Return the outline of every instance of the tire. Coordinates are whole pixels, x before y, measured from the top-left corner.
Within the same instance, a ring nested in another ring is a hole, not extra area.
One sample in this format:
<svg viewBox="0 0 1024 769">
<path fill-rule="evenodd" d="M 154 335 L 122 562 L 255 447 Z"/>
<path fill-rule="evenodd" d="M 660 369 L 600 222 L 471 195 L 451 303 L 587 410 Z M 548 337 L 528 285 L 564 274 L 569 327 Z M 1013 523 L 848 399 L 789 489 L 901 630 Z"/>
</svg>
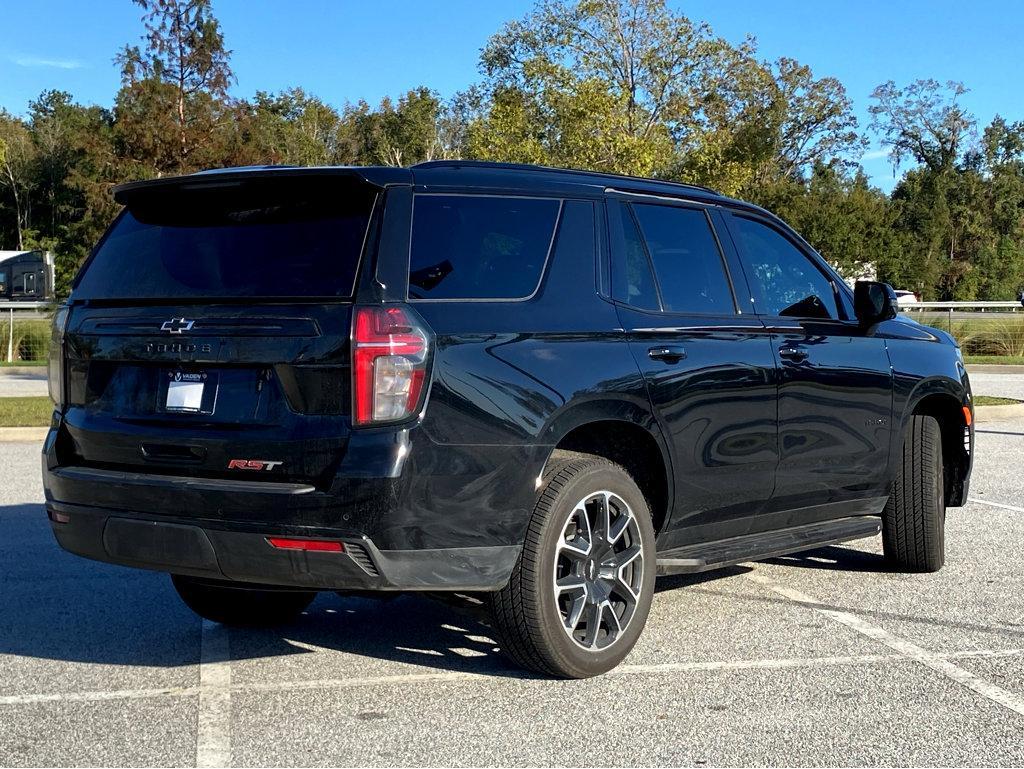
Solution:
<svg viewBox="0 0 1024 769">
<path fill-rule="evenodd" d="M 883 513 L 883 551 L 886 559 L 895 570 L 913 572 L 936 572 L 943 566 L 945 545 L 944 539 L 945 507 L 941 432 L 937 421 L 932 417 L 913 414 L 907 427 L 902 450 L 901 462 L 893 489 Z"/>
<path fill-rule="evenodd" d="M 287 623 L 299 615 L 315 598 L 316 592 L 249 586 L 243 583 L 229 584 L 198 579 L 180 575 L 171 575 L 174 587 L 185 604 L 201 617 L 224 625 L 255 627 L 268 627 Z"/>
<path fill-rule="evenodd" d="M 623 468 L 603 458 L 578 454 L 554 458 L 542 479 L 541 490 L 527 530 L 524 546 L 506 588 L 489 596 L 489 614 L 499 645 L 506 656 L 518 665 L 541 674 L 565 678 L 584 678 L 602 674 L 619 664 L 633 648 L 645 624 L 653 596 L 655 577 L 655 536 L 647 503 L 640 489 Z"/>
</svg>

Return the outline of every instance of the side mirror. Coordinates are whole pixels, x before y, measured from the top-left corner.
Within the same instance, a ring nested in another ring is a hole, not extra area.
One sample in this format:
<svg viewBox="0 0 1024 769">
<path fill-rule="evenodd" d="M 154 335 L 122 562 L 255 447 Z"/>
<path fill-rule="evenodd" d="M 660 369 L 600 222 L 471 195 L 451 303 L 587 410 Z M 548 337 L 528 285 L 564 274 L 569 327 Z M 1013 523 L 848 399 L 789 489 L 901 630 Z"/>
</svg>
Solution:
<svg viewBox="0 0 1024 769">
<path fill-rule="evenodd" d="M 894 290 L 889 284 L 875 281 L 858 281 L 855 286 L 854 293 L 854 304 L 856 317 L 862 326 L 870 326 L 885 320 L 895 318 L 898 312 L 898 302 Z"/>
</svg>

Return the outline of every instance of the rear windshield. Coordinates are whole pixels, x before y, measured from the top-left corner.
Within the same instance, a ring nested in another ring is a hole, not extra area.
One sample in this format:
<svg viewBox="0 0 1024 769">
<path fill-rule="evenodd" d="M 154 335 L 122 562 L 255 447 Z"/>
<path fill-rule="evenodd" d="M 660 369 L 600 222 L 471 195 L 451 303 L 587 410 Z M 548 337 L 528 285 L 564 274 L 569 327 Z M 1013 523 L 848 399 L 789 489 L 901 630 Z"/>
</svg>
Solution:
<svg viewBox="0 0 1024 769">
<path fill-rule="evenodd" d="M 75 283 L 76 299 L 157 299 L 187 297 L 351 297 L 374 197 L 371 188 L 350 181 L 313 184 L 264 180 L 139 195 L 111 228 Z"/>
</svg>

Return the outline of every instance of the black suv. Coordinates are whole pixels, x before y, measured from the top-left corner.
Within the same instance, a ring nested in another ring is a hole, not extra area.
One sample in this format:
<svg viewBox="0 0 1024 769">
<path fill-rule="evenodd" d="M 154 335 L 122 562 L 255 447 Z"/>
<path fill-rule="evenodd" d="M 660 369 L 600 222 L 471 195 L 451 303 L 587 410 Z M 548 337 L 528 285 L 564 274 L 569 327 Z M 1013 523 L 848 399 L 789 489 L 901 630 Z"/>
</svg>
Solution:
<svg viewBox="0 0 1024 769">
<path fill-rule="evenodd" d="M 877 534 L 894 569 L 932 571 L 942 566 L 944 513 L 966 499 L 973 438 L 971 392 L 960 352 L 949 335 L 897 316 L 892 289 L 881 283 L 859 283 L 854 292 L 799 236 L 767 211 L 694 186 L 588 172 L 445 160 L 406 168 L 245 168 L 128 184 L 114 191 L 124 209 L 86 262 L 56 319 L 49 380 L 56 405 L 42 460 L 48 514 L 58 541 L 66 550 L 103 561 L 169 572 L 184 601 L 206 619 L 244 624 L 282 621 L 303 611 L 318 590 L 481 592 L 501 648 L 518 663 L 548 674 L 580 678 L 606 671 L 625 657 L 646 623 L 657 574 L 695 572 Z"/>
</svg>

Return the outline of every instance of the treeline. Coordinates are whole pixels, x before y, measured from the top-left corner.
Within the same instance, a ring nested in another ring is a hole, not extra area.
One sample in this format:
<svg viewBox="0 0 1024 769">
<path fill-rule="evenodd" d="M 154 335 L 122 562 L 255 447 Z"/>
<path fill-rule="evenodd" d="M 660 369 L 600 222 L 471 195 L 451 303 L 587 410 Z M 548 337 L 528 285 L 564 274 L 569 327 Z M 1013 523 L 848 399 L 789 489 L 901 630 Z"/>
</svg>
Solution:
<svg viewBox="0 0 1024 769">
<path fill-rule="evenodd" d="M 830 261 L 849 276 L 873 269 L 881 278 L 935 300 L 1010 299 L 1024 286 L 1024 124 L 996 118 L 979 132 L 976 120 L 958 102 L 966 89 L 959 83 L 916 82 L 903 87 L 886 82 L 873 91 L 869 126 L 859 126 L 842 82 L 815 74 L 792 58 L 763 61 L 752 38 L 734 46 L 657 0 L 541 0 L 529 17 L 503 25 L 481 51 L 479 82 L 446 100 L 425 85 L 373 107 L 363 102 L 335 107 L 299 88 L 240 99 L 231 95 L 230 54 L 209 0 L 134 0 L 142 7 L 143 45 L 126 47 L 115 57 L 123 79 L 112 108 L 78 104 L 68 92 L 47 91 L 29 105 L 25 118 L 0 111 L 0 247 L 50 249 L 57 255 L 58 287 L 65 291 L 75 270 L 116 212 L 109 188 L 122 181 L 231 165 L 264 164 L 409 164 L 436 158 L 468 158 L 548 164 L 666 178 L 705 185 L 767 206 L 788 220 Z M 858 163 L 872 135 L 905 172 L 890 196 L 871 186 Z"/>
</svg>

